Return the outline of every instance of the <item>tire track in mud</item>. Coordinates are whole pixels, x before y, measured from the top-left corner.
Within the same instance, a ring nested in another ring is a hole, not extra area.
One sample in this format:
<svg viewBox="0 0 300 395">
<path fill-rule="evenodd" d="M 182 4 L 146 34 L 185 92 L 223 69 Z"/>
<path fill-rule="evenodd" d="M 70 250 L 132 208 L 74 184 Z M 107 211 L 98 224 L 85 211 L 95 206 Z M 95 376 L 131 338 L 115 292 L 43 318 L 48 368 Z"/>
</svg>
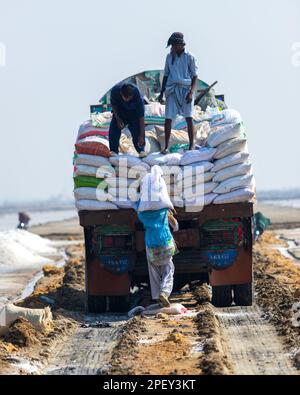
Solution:
<svg viewBox="0 0 300 395">
<path fill-rule="evenodd" d="M 300 373 L 293 366 L 291 356 L 285 351 L 284 346 L 276 332 L 275 327 L 262 318 L 262 312 L 259 307 L 255 306 L 248 307 L 215 308 L 215 313 L 220 322 L 228 343 L 228 350 L 230 358 L 233 361 L 234 373 L 238 375 L 296 375 Z"/>
<path fill-rule="evenodd" d="M 113 350 L 120 336 L 127 317 L 114 314 L 102 314 L 95 316 L 86 316 L 85 323 L 77 331 L 55 354 L 50 361 L 48 367 L 43 373 L 49 375 L 93 375 L 106 374 L 110 366 L 109 364 Z"/>
</svg>

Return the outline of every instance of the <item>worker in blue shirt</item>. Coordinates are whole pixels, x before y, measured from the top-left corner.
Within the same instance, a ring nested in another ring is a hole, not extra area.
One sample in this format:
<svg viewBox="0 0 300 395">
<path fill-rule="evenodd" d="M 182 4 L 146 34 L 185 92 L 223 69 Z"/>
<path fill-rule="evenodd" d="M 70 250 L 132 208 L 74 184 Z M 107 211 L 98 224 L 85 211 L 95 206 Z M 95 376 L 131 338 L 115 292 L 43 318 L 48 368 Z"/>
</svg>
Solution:
<svg viewBox="0 0 300 395">
<path fill-rule="evenodd" d="M 119 142 L 122 130 L 127 125 L 131 133 L 134 146 L 140 157 L 146 156 L 144 149 L 145 143 L 144 100 L 137 86 L 131 83 L 119 83 L 112 88 L 111 93 L 111 102 L 113 115 L 109 131 L 109 139 L 110 149 L 112 153 L 118 154 L 119 150 Z"/>
<path fill-rule="evenodd" d="M 161 92 L 158 100 L 162 103 L 164 92 L 166 97 L 165 124 L 165 146 L 162 153 L 167 153 L 171 131 L 172 122 L 178 114 L 186 118 L 188 128 L 189 144 L 190 151 L 194 148 L 194 133 L 193 118 L 194 96 L 197 85 L 197 66 L 195 57 L 189 52 L 185 50 L 185 43 L 183 34 L 179 32 L 174 32 L 168 40 L 167 47 L 171 46 L 171 50 L 166 59 Z"/>
</svg>

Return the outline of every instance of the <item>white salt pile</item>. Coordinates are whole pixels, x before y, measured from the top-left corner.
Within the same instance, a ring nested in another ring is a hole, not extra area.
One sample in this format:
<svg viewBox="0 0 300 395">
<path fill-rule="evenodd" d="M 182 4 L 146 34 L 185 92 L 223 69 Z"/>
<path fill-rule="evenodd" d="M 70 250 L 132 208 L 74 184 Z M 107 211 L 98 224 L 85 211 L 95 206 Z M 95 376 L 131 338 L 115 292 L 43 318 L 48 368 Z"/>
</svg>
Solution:
<svg viewBox="0 0 300 395">
<path fill-rule="evenodd" d="M 51 240 L 46 239 L 24 230 L 9 230 L 11 231 L 0 232 L 0 271 L 5 272 L 3 271 L 25 268 L 38 267 L 52 261 L 46 256 L 57 254 L 57 250 L 52 244 Z"/>
</svg>

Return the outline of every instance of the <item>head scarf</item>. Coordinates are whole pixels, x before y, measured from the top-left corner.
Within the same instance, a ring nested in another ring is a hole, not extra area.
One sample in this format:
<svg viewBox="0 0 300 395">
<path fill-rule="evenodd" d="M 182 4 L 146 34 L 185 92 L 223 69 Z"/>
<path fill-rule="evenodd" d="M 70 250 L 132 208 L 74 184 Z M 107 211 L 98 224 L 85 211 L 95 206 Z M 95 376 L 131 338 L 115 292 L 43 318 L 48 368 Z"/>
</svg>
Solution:
<svg viewBox="0 0 300 395">
<path fill-rule="evenodd" d="M 167 43 L 167 47 L 171 46 L 172 45 L 180 44 L 185 45 L 184 36 L 182 33 L 178 32 L 174 32 L 170 37 Z"/>
</svg>

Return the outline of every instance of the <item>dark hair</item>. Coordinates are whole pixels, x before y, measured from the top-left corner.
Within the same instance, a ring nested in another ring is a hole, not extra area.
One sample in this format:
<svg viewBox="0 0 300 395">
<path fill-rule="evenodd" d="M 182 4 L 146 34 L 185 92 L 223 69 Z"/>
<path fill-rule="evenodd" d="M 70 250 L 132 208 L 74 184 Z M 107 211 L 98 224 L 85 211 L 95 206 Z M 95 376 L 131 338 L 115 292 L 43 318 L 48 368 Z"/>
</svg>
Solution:
<svg viewBox="0 0 300 395">
<path fill-rule="evenodd" d="M 134 88 L 131 84 L 123 84 L 121 88 L 121 93 L 124 97 L 128 98 L 134 96 L 135 89 Z"/>
<path fill-rule="evenodd" d="M 174 32 L 170 37 L 167 43 L 167 47 L 178 44 L 185 45 L 184 36 L 183 34 L 179 32 Z"/>
</svg>

